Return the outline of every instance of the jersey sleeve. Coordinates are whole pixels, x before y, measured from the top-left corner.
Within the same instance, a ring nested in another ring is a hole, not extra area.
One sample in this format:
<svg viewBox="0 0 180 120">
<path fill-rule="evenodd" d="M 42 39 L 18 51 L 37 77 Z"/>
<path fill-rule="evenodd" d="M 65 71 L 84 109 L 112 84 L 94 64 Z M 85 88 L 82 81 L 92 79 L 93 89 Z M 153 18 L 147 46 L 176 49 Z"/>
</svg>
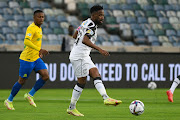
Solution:
<svg viewBox="0 0 180 120">
<path fill-rule="evenodd" d="M 41 48 L 40 48 L 32 43 L 30 40 L 26 39 L 25 38 L 24 43 L 25 45 L 30 47 L 38 51 L 40 51 Z"/>
<path fill-rule="evenodd" d="M 41 48 L 40 48 L 33 44 L 31 40 L 32 40 L 33 34 L 34 36 L 35 30 L 32 28 L 34 27 L 28 27 L 26 31 L 25 40 L 24 38 L 24 43 L 25 45 L 30 47 L 38 51 L 40 51 Z"/>
<path fill-rule="evenodd" d="M 81 27 L 81 25 L 75 30 L 79 31 Z"/>
<path fill-rule="evenodd" d="M 86 34 L 89 38 L 90 39 L 95 33 L 94 28 L 87 28 L 86 31 L 85 36 Z"/>
<path fill-rule="evenodd" d="M 95 24 L 94 23 L 90 21 L 86 21 L 85 23 L 84 21 L 84 25 L 85 27 L 83 28 L 86 28 L 85 32 L 85 36 L 86 34 L 89 38 L 89 39 L 93 36 L 94 36 L 96 28 Z"/>
<path fill-rule="evenodd" d="M 26 31 L 25 39 L 27 39 L 31 41 L 32 38 L 35 32 L 35 30 L 33 30 L 33 27 L 28 27 Z"/>
</svg>

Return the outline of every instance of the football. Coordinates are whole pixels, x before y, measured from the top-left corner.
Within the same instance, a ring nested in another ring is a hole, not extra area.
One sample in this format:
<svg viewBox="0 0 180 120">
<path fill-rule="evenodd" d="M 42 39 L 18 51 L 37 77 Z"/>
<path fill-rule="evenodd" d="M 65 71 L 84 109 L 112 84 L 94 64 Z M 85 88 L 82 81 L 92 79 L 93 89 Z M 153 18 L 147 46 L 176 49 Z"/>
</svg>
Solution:
<svg viewBox="0 0 180 120">
<path fill-rule="evenodd" d="M 144 112 L 144 103 L 139 100 L 136 100 L 132 101 L 129 107 L 129 109 L 132 114 L 137 116 L 143 114 Z"/>
<path fill-rule="evenodd" d="M 157 88 L 157 84 L 155 82 L 151 82 L 147 84 L 149 85 L 147 87 L 151 90 L 153 90 Z"/>
</svg>

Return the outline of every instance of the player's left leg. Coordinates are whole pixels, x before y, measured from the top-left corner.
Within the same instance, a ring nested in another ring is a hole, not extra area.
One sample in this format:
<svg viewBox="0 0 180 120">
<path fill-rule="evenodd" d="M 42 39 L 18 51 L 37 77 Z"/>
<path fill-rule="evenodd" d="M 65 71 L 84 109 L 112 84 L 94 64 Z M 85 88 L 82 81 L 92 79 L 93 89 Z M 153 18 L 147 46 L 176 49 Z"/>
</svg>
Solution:
<svg viewBox="0 0 180 120">
<path fill-rule="evenodd" d="M 107 94 L 106 90 L 103 83 L 102 82 L 100 75 L 97 68 L 95 66 L 93 69 L 92 67 L 89 71 L 90 75 L 94 80 L 94 83 L 95 87 L 103 98 L 104 100 L 104 104 L 107 105 L 115 105 L 115 106 L 123 102 L 120 100 L 116 100 L 112 98 L 110 98 Z"/>
<path fill-rule="evenodd" d="M 25 94 L 24 97 L 25 99 L 29 101 L 30 105 L 35 106 L 33 107 L 37 107 L 34 101 L 33 97 L 36 92 L 42 87 L 43 87 L 43 86 L 48 79 L 49 81 L 49 75 L 46 67 L 43 61 L 39 58 L 36 62 L 37 62 L 35 67 L 34 70 L 39 73 L 42 77 L 38 79 L 33 87 L 30 91 L 30 92 Z"/>
<path fill-rule="evenodd" d="M 180 76 L 176 77 L 178 78 L 175 78 L 172 84 L 170 89 L 166 92 L 168 97 L 169 102 L 173 102 L 173 94 L 176 88 L 180 83 Z"/>
<path fill-rule="evenodd" d="M 43 87 L 46 81 L 49 80 L 49 77 L 47 69 L 43 69 L 38 71 L 39 73 L 42 77 L 38 79 L 33 87 L 29 93 L 31 96 L 35 96 L 33 95 L 42 87 Z"/>
</svg>

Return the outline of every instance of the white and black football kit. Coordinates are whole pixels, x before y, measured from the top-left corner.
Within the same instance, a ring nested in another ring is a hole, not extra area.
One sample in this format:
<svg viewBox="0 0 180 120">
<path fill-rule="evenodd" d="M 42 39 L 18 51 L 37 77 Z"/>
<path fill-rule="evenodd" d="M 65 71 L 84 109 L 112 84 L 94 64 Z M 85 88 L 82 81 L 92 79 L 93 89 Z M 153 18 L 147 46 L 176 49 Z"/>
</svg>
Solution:
<svg viewBox="0 0 180 120">
<path fill-rule="evenodd" d="M 82 77 L 88 76 L 89 72 L 89 69 L 96 67 L 89 56 L 92 49 L 92 48 L 82 43 L 84 36 L 86 35 L 88 36 L 90 41 L 94 44 L 96 40 L 97 36 L 97 26 L 90 18 L 86 20 L 82 22 L 82 23 L 78 28 L 78 34 L 76 39 L 72 50 L 71 50 L 69 58 L 71 62 L 74 69 L 75 75 L 75 76 L 79 78 Z"/>
</svg>

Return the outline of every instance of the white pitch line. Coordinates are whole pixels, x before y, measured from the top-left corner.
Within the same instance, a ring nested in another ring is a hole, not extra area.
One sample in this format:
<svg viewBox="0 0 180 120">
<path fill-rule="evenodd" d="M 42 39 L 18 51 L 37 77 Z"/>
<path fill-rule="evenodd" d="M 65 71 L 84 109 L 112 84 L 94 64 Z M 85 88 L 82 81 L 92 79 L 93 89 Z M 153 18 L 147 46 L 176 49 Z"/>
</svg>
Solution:
<svg viewBox="0 0 180 120">
<path fill-rule="evenodd" d="M 72 99 L 58 99 L 56 98 L 52 99 L 54 98 L 50 99 L 45 99 L 39 98 L 41 99 L 38 98 L 33 100 L 43 100 L 47 101 L 45 100 L 54 101 L 58 101 L 56 100 L 63 101 L 70 101 Z M 100 101 L 96 99 L 80 99 L 82 100 L 78 100 L 81 101 Z M 13 100 L 16 101 L 16 100 L 19 101 L 24 101 L 26 99 L 21 98 L 23 99 L 19 98 L 17 98 Z M 2 99 L 1 97 L 0 101 L 2 100 L 6 100 L 4 99 Z"/>
</svg>

